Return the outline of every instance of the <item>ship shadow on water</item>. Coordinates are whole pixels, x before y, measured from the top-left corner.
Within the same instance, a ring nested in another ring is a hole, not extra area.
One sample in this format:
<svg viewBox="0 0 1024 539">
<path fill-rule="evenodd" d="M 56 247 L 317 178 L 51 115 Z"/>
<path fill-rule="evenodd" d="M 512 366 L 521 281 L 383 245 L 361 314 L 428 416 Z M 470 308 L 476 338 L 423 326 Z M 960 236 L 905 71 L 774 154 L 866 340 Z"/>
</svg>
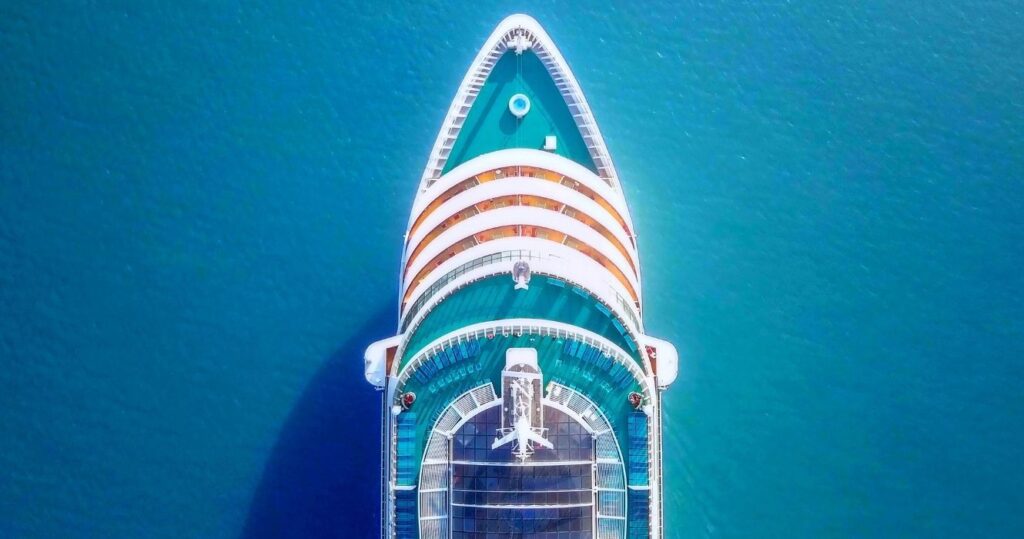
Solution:
<svg viewBox="0 0 1024 539">
<path fill-rule="evenodd" d="M 379 536 L 380 394 L 364 380 L 362 355 L 366 345 L 375 340 L 393 334 L 395 325 L 394 300 L 377 310 L 365 325 L 331 355 L 316 373 L 286 420 L 264 469 L 260 483 L 256 489 L 240 539 L 291 538 L 358 538 Z"/>
</svg>

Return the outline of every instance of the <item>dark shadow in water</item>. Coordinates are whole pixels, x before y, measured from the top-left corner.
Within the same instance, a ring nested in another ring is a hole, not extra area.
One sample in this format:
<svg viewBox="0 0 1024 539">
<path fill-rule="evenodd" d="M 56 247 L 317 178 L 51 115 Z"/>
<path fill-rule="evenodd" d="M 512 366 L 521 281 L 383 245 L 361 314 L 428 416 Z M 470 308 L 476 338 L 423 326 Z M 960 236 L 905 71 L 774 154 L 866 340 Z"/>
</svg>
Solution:
<svg viewBox="0 0 1024 539">
<path fill-rule="evenodd" d="M 311 381 L 285 423 L 266 465 L 252 502 L 241 539 L 288 538 L 348 538 L 379 537 L 380 394 L 364 380 L 362 355 L 366 344 L 395 333 L 395 314 L 392 301 L 388 307 L 381 307 L 355 335 L 330 356 Z"/>
</svg>

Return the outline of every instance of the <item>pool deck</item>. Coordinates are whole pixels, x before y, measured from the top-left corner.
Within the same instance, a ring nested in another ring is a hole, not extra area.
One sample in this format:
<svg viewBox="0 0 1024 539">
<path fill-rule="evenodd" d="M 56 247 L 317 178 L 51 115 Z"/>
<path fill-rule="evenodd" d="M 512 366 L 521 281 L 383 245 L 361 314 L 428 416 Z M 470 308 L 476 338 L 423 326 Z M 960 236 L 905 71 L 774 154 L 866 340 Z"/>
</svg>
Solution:
<svg viewBox="0 0 1024 539">
<path fill-rule="evenodd" d="M 628 455 L 628 417 L 635 411 L 628 401 L 629 392 L 641 392 L 642 388 L 623 366 L 604 356 L 593 347 L 573 340 L 539 335 L 503 336 L 499 333 L 492 338 L 481 338 L 452 347 L 430 362 L 405 384 L 403 391 L 412 391 L 418 396 L 412 409 L 416 414 L 416 432 L 411 456 L 418 467 L 435 420 L 458 395 L 489 381 L 499 392 L 501 371 L 505 361 L 505 351 L 509 348 L 533 348 L 537 350 L 539 367 L 543 373 L 545 387 L 552 381 L 583 393 L 598 406 L 613 428 L 622 456 Z"/>
</svg>

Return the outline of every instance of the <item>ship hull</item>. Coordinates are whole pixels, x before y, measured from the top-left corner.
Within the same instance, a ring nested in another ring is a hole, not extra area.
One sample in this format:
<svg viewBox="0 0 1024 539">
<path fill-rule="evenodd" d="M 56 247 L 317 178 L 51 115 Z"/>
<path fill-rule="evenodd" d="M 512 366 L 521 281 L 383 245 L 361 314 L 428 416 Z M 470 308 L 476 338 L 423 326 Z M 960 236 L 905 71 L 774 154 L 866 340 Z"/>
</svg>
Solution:
<svg viewBox="0 0 1024 539">
<path fill-rule="evenodd" d="M 408 223 L 399 278 L 399 321 L 396 335 L 369 345 L 365 355 L 366 379 L 382 391 L 382 537 L 482 537 L 662 537 L 661 393 L 678 376 L 678 357 L 672 344 L 644 333 L 639 251 L 632 220 L 610 155 L 577 80 L 547 33 L 530 16 L 516 15 L 503 20 L 485 42 L 457 91 L 422 175 Z"/>
</svg>

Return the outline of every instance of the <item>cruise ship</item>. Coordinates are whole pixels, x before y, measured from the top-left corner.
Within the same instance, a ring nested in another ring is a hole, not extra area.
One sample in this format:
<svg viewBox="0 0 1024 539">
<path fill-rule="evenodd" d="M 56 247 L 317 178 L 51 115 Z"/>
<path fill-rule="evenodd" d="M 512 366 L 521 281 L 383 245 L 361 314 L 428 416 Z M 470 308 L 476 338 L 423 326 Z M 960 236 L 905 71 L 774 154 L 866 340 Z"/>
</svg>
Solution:
<svg viewBox="0 0 1024 539">
<path fill-rule="evenodd" d="M 400 270 L 397 334 L 369 345 L 364 355 L 366 379 L 382 392 L 381 535 L 387 538 L 663 538 L 662 393 L 678 375 L 678 355 L 672 343 L 645 334 L 640 265 L 636 237 L 619 178 L 588 102 L 563 56 L 543 28 L 527 15 L 513 15 L 502 21 L 486 41 L 462 81 L 442 125 L 419 184 L 408 222 Z"/>
</svg>

